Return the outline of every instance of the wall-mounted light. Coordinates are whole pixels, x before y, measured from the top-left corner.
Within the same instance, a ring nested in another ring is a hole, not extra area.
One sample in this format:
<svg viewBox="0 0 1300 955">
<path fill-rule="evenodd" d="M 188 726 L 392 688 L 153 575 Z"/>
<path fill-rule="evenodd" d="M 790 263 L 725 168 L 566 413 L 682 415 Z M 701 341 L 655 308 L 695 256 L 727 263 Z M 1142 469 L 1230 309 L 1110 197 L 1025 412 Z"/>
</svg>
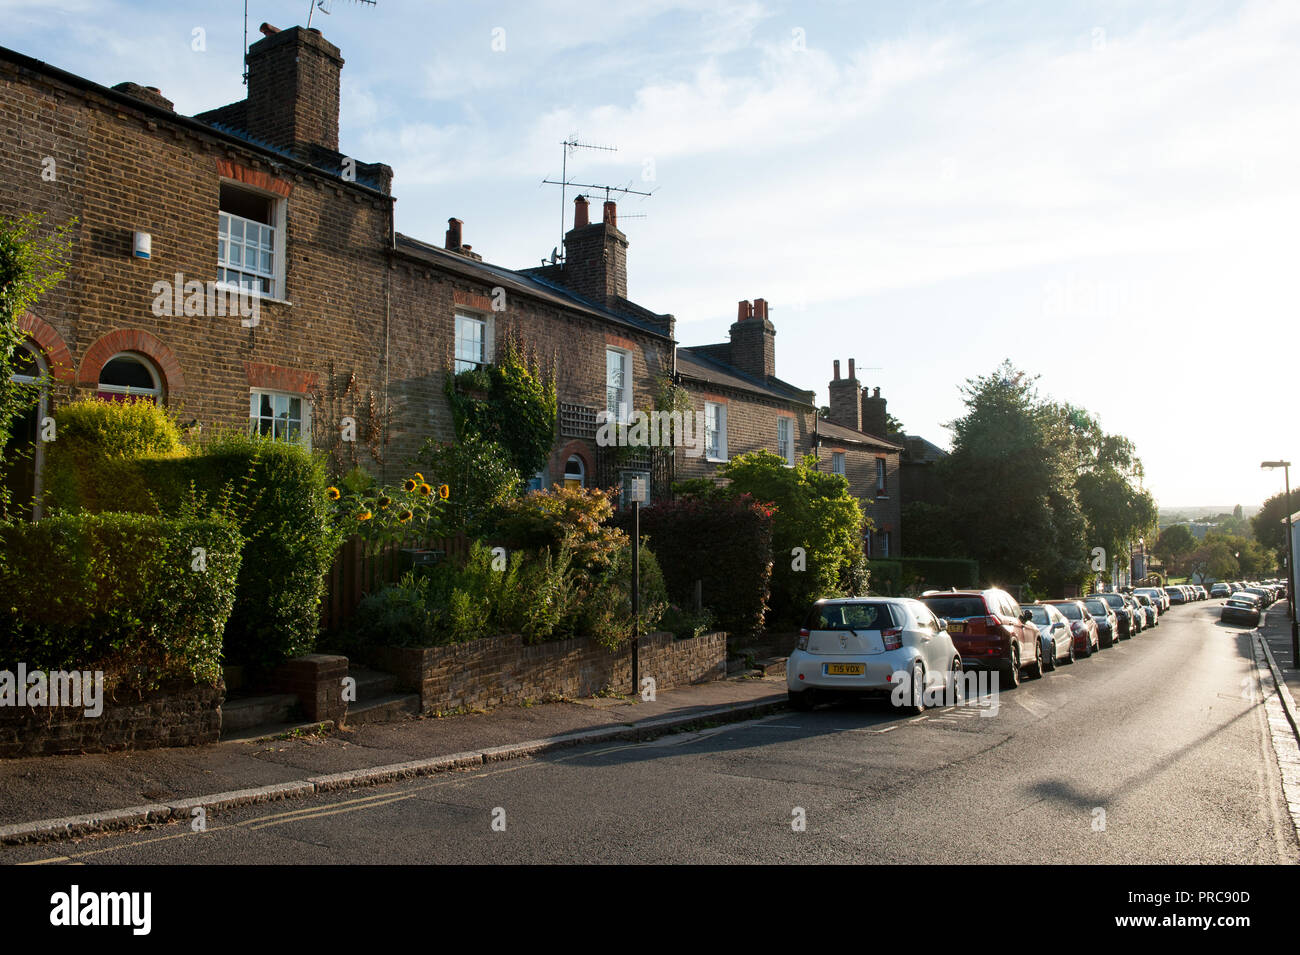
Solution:
<svg viewBox="0 0 1300 955">
<path fill-rule="evenodd" d="M 133 233 L 133 255 L 137 258 L 146 259 L 151 259 L 151 234 L 137 231 Z"/>
</svg>

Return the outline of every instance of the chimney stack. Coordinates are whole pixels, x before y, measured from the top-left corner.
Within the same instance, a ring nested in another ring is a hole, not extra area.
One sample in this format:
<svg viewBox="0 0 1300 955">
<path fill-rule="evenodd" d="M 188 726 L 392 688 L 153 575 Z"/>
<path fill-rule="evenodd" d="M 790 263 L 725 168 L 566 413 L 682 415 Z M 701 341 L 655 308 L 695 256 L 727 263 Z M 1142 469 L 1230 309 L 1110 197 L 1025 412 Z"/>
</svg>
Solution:
<svg viewBox="0 0 1300 955">
<path fill-rule="evenodd" d="M 860 391 L 855 371 L 855 359 L 848 359 L 848 378 L 840 379 L 840 365 L 838 359 L 834 363 L 834 379 L 830 382 L 828 390 L 829 402 L 829 413 L 826 419 L 833 423 L 858 431 L 862 430 L 862 410 L 859 400 Z"/>
<path fill-rule="evenodd" d="M 730 327 L 730 365 L 760 381 L 775 376 L 775 330 L 767 316 L 768 309 L 766 300 L 758 297 L 750 308 L 748 301 L 741 301 L 737 321 Z"/>
<path fill-rule="evenodd" d="M 280 31 L 266 23 L 262 25 L 263 38 L 250 46 L 247 56 L 248 84 L 245 117 L 246 132 L 256 138 L 309 159 L 321 149 L 337 154 L 341 71 L 344 62 L 339 49 L 322 37 L 318 31 L 295 27 Z"/>
<path fill-rule="evenodd" d="M 617 307 L 620 300 L 627 299 L 627 237 L 618 230 L 616 206 L 613 201 L 605 201 L 602 223 L 589 222 L 588 201 L 584 195 L 575 198 L 574 226 L 565 236 L 566 257 L 561 280 L 577 294 L 605 307 Z"/>
<path fill-rule="evenodd" d="M 462 248 L 462 231 L 463 221 L 456 218 L 449 218 L 445 241 L 445 248 L 454 251 Z"/>
<path fill-rule="evenodd" d="M 876 387 L 869 395 L 866 388 L 862 388 L 861 407 L 862 426 L 860 430 L 877 437 L 885 438 L 889 436 L 889 431 L 887 421 L 887 401 L 880 396 L 880 388 Z"/>
</svg>

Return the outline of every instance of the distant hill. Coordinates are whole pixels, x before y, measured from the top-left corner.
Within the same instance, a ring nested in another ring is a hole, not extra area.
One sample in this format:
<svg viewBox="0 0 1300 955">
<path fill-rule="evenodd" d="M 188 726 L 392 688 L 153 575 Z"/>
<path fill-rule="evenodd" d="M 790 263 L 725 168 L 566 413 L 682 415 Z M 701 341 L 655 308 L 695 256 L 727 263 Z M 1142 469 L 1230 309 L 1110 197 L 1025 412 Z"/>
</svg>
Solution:
<svg viewBox="0 0 1300 955">
<path fill-rule="evenodd" d="M 1231 514 L 1236 505 L 1198 505 L 1196 506 L 1161 506 L 1158 511 L 1158 523 L 1161 528 L 1180 520 L 1199 521 L 1222 514 Z M 1259 512 L 1261 505 L 1242 505 L 1243 519 L 1249 519 Z"/>
</svg>

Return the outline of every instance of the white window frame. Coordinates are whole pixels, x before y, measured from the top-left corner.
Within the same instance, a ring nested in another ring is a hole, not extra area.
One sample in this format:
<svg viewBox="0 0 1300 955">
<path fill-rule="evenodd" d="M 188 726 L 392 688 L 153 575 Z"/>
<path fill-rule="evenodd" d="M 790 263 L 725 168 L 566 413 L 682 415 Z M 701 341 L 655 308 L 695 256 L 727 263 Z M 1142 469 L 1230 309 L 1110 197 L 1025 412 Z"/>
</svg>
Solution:
<svg viewBox="0 0 1300 955">
<path fill-rule="evenodd" d="M 269 396 L 273 398 L 279 397 L 301 400 L 301 413 L 298 443 L 307 449 L 311 449 L 311 435 L 313 410 L 311 397 L 306 394 L 254 387 L 249 390 L 250 401 L 249 426 L 250 433 L 256 435 L 260 434 L 260 428 L 253 426 L 263 420 L 261 414 L 254 416 L 252 404 L 254 397 Z M 288 438 L 275 438 L 273 428 L 270 440 L 280 440 L 290 444 Z"/>
<path fill-rule="evenodd" d="M 286 301 L 286 244 L 287 201 L 283 196 L 251 186 L 241 181 L 222 178 L 220 185 L 251 193 L 270 200 L 272 208 L 272 224 L 260 223 L 221 210 L 218 195 L 218 222 L 217 287 L 228 290 L 241 290 L 268 299 Z M 229 261 L 229 242 L 223 238 L 222 217 L 270 229 L 272 233 L 272 269 L 270 273 L 263 272 L 260 268 L 253 270 L 246 269 L 242 264 L 234 268 Z M 220 276 L 221 269 L 233 269 L 237 271 L 268 280 L 270 288 L 266 290 L 223 280 Z M 224 257 L 222 247 L 223 241 L 226 245 Z"/>
<path fill-rule="evenodd" d="M 883 559 L 888 559 L 890 555 L 890 531 L 881 531 L 880 536 L 882 554 L 879 556 Z"/>
<path fill-rule="evenodd" d="M 611 387 L 609 377 L 609 356 L 614 353 L 622 357 L 623 365 L 623 385 L 620 390 L 622 401 L 616 403 L 618 407 L 606 409 L 608 413 L 606 420 L 613 421 L 624 425 L 628 424 L 634 403 L 633 377 L 633 356 L 631 351 L 613 346 L 606 346 L 606 363 L 605 402 L 608 407 Z"/>
<path fill-rule="evenodd" d="M 467 367 L 472 363 L 473 367 L 483 367 L 491 363 L 495 354 L 494 331 L 491 313 L 479 312 L 458 306 L 455 310 L 453 324 L 454 370 L 456 374 L 471 369 Z M 462 320 L 477 323 L 482 327 L 480 358 L 476 360 L 460 358 L 461 326 Z"/>
<path fill-rule="evenodd" d="M 574 454 L 566 458 L 564 469 L 562 473 L 561 479 L 563 486 L 567 487 L 570 477 L 569 464 L 576 461 L 579 468 L 578 478 L 580 482 L 579 486 L 585 488 L 587 485 L 587 469 L 586 464 L 580 455 Z"/>
<path fill-rule="evenodd" d="M 777 453 L 785 459 L 788 466 L 794 467 L 795 462 L 794 433 L 794 419 L 786 416 L 778 416 L 777 421 Z M 781 449 L 784 431 L 785 450 Z"/>
<path fill-rule="evenodd" d="M 887 486 L 887 462 L 885 458 L 876 457 L 876 497 L 888 499 Z"/>
<path fill-rule="evenodd" d="M 844 451 L 832 451 L 831 464 L 832 473 L 842 476 L 846 476 L 846 456 Z"/>
<path fill-rule="evenodd" d="M 705 401 L 705 447 L 706 461 L 722 463 L 728 461 L 727 448 L 727 404 L 720 402 L 713 402 Z M 718 437 L 716 455 L 710 455 L 709 441 L 710 421 L 713 416 L 713 409 L 717 409 L 718 422 L 717 433 Z"/>
<path fill-rule="evenodd" d="M 96 381 L 96 395 L 102 392 L 130 397 L 151 397 L 156 405 L 163 404 L 164 391 L 161 374 L 150 358 L 137 352 L 125 351 L 115 353 L 100 367 L 100 376 L 110 363 L 120 358 L 127 358 L 137 361 L 148 371 L 154 382 L 153 389 L 145 390 L 128 386 L 106 384 Z"/>
</svg>

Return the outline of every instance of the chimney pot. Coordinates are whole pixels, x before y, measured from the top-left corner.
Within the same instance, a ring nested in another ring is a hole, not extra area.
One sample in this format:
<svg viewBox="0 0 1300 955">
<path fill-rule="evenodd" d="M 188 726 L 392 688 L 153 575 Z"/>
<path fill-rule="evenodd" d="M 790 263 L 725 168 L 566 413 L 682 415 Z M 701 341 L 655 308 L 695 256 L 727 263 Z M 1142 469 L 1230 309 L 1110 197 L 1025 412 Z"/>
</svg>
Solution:
<svg viewBox="0 0 1300 955">
<path fill-rule="evenodd" d="M 462 245 L 462 231 L 463 221 L 456 218 L 449 218 L 446 234 L 445 248 L 452 250 L 459 249 Z"/>
<path fill-rule="evenodd" d="M 751 317 L 752 313 L 752 304 L 747 300 L 741 300 L 738 305 L 737 321 L 744 321 Z"/>
<path fill-rule="evenodd" d="M 280 32 L 280 29 L 272 25 L 267 22 L 263 22 L 259 28 L 260 32 L 265 36 L 271 36 Z"/>
<path fill-rule="evenodd" d="M 585 196 L 580 195 L 575 198 L 574 229 L 582 228 L 589 224 L 589 203 Z"/>
<path fill-rule="evenodd" d="M 840 380 L 840 364 L 839 360 L 834 360 L 833 364 L 834 368 L 834 380 Z"/>
<path fill-rule="evenodd" d="M 613 200 L 605 200 L 603 204 L 603 222 L 607 225 L 617 228 L 617 219 L 616 202 Z"/>
<path fill-rule="evenodd" d="M 848 379 L 856 379 L 855 364 L 855 359 L 851 358 L 848 361 Z"/>
<path fill-rule="evenodd" d="M 767 321 L 767 303 L 765 299 L 759 298 L 754 299 L 753 316 L 760 321 Z"/>
<path fill-rule="evenodd" d="M 873 398 L 880 398 L 880 388 L 876 386 L 873 390 Z"/>
</svg>

